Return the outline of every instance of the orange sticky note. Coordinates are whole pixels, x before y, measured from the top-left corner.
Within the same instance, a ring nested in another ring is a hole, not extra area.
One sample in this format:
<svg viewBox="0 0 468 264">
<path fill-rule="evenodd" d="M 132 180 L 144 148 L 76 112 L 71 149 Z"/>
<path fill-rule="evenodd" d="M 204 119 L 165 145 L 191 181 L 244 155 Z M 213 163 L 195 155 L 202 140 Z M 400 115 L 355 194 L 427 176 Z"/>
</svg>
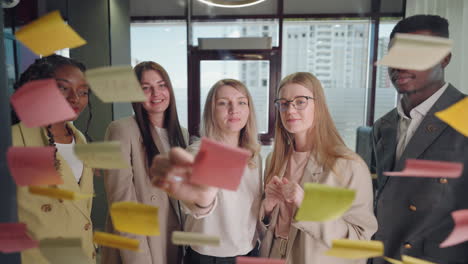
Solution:
<svg viewBox="0 0 468 264">
<path fill-rule="evenodd" d="M 82 38 L 68 25 L 65 22 L 58 11 L 54 11 L 47 14 L 23 27 L 15 33 L 16 38 L 22 43 L 38 55 L 47 56 L 52 54 L 56 51 L 66 48 L 74 48 L 86 44 L 86 41 Z"/>
<path fill-rule="evenodd" d="M 440 247 L 443 248 L 453 246 L 459 244 L 463 242 L 468 241 L 468 209 L 463 209 L 465 210 L 459 210 L 452 212 L 452 216 L 454 220 L 455 226 L 451 234 L 449 235 L 445 241 L 440 244 Z"/>
<path fill-rule="evenodd" d="M 266 258 L 248 257 L 236 257 L 236 264 L 284 264 L 287 262 L 284 260 L 280 259 Z"/>
<path fill-rule="evenodd" d="M 463 169 L 463 163 L 453 162 L 438 161 L 428 160 L 424 160 L 408 159 L 405 164 L 405 168 L 403 171 L 393 172 L 384 172 L 384 175 L 389 176 L 398 176 L 419 177 L 440 178 L 438 177 L 451 178 L 457 178 L 461 176 Z"/>
<path fill-rule="evenodd" d="M 38 185 L 54 185 L 63 184 L 63 180 L 60 175 L 56 170 L 54 164 L 55 163 L 54 156 L 55 148 L 50 146 L 51 147 L 10 147 L 7 152 L 7 159 L 10 172 L 14 179 L 17 185 L 21 186 Z"/>
<path fill-rule="evenodd" d="M 77 115 L 60 91 L 55 80 L 53 79 L 44 79 L 29 82 L 20 87 L 11 97 L 11 103 L 20 120 L 28 127 L 39 127 L 63 121 L 76 119 Z"/>
<path fill-rule="evenodd" d="M 466 137 L 468 137 L 468 97 L 464 98 L 455 104 L 444 110 L 435 113 L 436 118 L 437 117 L 462 134 Z"/>
<path fill-rule="evenodd" d="M 249 151 L 239 148 L 229 146 L 206 138 L 202 138 L 201 144 L 199 152 L 195 158 L 192 175 L 190 178 L 190 182 L 197 184 L 211 186 L 235 191 L 237 190 L 251 154 Z"/>
<path fill-rule="evenodd" d="M 39 243 L 38 241 L 34 240 L 27 234 L 26 225 L 23 223 L 0 223 L 0 252 L 4 253 L 8 253 L 19 252 L 27 249 L 34 248 L 38 247 Z"/>
</svg>

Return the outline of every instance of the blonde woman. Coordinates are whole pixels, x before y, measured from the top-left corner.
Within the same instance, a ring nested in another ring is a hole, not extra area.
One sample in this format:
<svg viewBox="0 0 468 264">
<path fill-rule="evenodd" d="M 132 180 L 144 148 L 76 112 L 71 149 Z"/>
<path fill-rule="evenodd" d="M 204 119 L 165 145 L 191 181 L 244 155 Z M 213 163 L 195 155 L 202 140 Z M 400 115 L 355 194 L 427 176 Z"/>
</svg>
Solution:
<svg viewBox="0 0 468 264">
<path fill-rule="evenodd" d="M 201 135 L 213 139 L 228 145 L 239 147 L 249 150 L 252 155 L 237 191 L 220 190 L 204 186 L 196 186 L 183 181 L 174 181 L 174 176 L 183 177 L 190 177 L 190 169 L 193 164 L 193 155 L 178 149 L 173 149 L 168 157 L 156 157 L 152 166 L 153 183 L 158 187 L 168 192 L 172 197 L 184 201 L 185 209 L 189 214 L 185 222 L 184 231 L 203 233 L 213 235 L 220 236 L 221 242 L 220 247 L 199 246 L 190 246 L 184 259 L 186 263 L 194 264 L 201 263 L 235 263 L 235 257 L 241 255 L 256 255 L 257 234 L 256 228 L 262 193 L 262 172 L 257 135 L 255 112 L 251 95 L 243 84 L 237 80 L 223 79 L 214 84 L 208 94 L 204 110 Z M 198 148 L 198 143 L 189 147 L 194 154 Z"/>
<path fill-rule="evenodd" d="M 266 236 L 262 242 L 261 255 L 267 257 L 286 259 L 288 264 L 351 263 L 364 263 L 366 260 L 352 261 L 324 256 L 323 252 L 330 247 L 333 239 L 356 239 L 369 240 L 378 227 L 372 210 L 373 200 L 370 174 L 366 165 L 356 154 L 346 147 L 333 122 L 325 101 L 324 92 L 319 80 L 310 73 L 300 72 L 289 75 L 281 81 L 275 103 L 277 110 L 274 145 L 273 151 L 267 159 L 265 184 L 265 197 L 262 203 L 261 220 Z M 298 222 L 294 220 L 294 214 L 304 198 L 303 184 L 307 182 L 316 183 L 357 190 L 356 198 L 351 208 L 339 219 L 323 222 Z"/>
<path fill-rule="evenodd" d="M 105 186 L 109 207 L 113 202 L 132 201 L 155 206 L 159 208 L 158 213 L 161 234 L 157 236 L 148 236 L 121 234 L 139 240 L 140 244 L 140 252 L 107 248 L 103 248 L 102 264 L 120 263 L 129 264 L 135 263 L 156 264 L 179 264 L 182 260 L 182 248 L 169 243 L 171 232 L 182 229 L 183 223 L 179 203 L 160 190 L 152 187 L 149 175 L 149 167 L 154 156 L 160 153 L 166 153 L 173 147 L 177 146 L 185 148 L 188 142 L 188 131 L 180 126 L 177 113 L 173 88 L 168 74 L 162 66 L 152 61 L 145 61 L 135 66 L 134 71 L 147 98 L 146 102 L 132 103 L 135 115 L 112 122 L 107 129 L 106 140 L 121 141 L 123 155 L 132 168 L 117 170 L 109 170 L 105 176 Z M 107 217 L 106 231 L 122 234 L 114 229 L 110 217 Z"/>
</svg>

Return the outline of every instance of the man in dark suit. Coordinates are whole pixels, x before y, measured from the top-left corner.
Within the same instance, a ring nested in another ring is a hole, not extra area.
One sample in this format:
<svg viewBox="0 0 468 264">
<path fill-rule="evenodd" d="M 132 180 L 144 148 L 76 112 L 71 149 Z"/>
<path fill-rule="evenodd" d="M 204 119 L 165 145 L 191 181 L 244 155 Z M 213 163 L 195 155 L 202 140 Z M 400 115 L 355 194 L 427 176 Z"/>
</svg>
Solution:
<svg viewBox="0 0 468 264">
<path fill-rule="evenodd" d="M 439 248 L 439 244 L 450 234 L 454 225 L 451 215 L 452 211 L 468 208 L 468 139 L 437 118 L 433 113 L 446 109 L 466 96 L 450 84 L 444 80 L 444 71 L 451 58 L 450 54 L 433 67 L 424 71 L 418 71 L 389 68 L 389 74 L 393 83 L 401 97 L 397 107 L 378 120 L 373 127 L 373 140 L 378 184 L 376 194 L 375 207 L 379 228 L 374 239 L 383 241 L 385 246 L 385 256 L 398 259 L 404 254 L 442 264 L 468 263 L 468 242 L 446 248 Z M 382 174 L 386 171 L 399 171 L 404 169 L 406 159 L 418 159 L 460 162 L 464 163 L 465 170 L 460 178 L 456 179 L 439 178 L 387 177 Z M 416 15 L 402 20 L 394 28 L 390 36 L 391 40 L 395 33 L 405 33 L 449 37 L 447 20 L 439 16 L 425 15 Z M 373 259 L 374 264 L 386 263 L 383 259 Z"/>
</svg>

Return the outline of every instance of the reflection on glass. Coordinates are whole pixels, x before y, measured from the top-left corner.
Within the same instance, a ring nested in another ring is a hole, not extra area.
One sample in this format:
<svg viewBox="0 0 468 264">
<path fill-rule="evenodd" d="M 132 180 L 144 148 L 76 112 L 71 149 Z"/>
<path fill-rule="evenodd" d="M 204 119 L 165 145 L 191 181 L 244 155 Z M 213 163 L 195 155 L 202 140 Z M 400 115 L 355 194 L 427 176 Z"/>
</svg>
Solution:
<svg viewBox="0 0 468 264">
<path fill-rule="evenodd" d="M 268 100 L 269 86 L 269 61 L 261 61 L 263 60 L 251 61 L 246 60 L 238 61 L 210 61 L 201 61 L 200 70 L 201 89 L 200 94 L 201 109 L 200 113 L 203 113 L 203 110 L 208 92 L 214 83 L 224 78 L 237 79 L 244 83 L 252 95 L 256 112 L 257 122 L 259 133 L 266 133 L 268 128 L 268 108 L 269 104 Z"/>
<path fill-rule="evenodd" d="M 397 102 L 397 92 L 392 84 L 388 74 L 388 68 L 383 66 L 377 66 L 377 75 L 376 92 L 375 103 L 374 120 L 377 120 L 395 107 Z M 378 60 L 382 58 L 387 53 L 390 34 L 393 28 L 398 21 L 392 21 L 390 22 L 384 22 L 380 24 L 379 32 L 378 49 Z"/>
<path fill-rule="evenodd" d="M 295 21 L 285 21 L 283 33 L 282 73 L 283 77 L 293 72 L 304 71 L 313 73 L 321 82 L 324 88 L 328 106 L 338 130 L 349 148 L 355 149 L 356 128 L 365 124 L 365 117 L 367 86 L 367 64 L 369 53 L 369 32 L 370 22 L 366 20 L 314 21 L 307 20 Z"/>
<path fill-rule="evenodd" d="M 175 21 L 165 22 L 157 21 L 159 22 L 137 23 L 131 23 L 131 62 L 133 67 L 140 62 L 149 60 L 154 61 L 160 64 L 165 68 L 169 75 L 173 86 L 176 100 L 178 115 L 180 123 L 183 127 L 188 127 L 187 96 L 187 64 L 186 33 L 186 21 Z"/>
<path fill-rule="evenodd" d="M 6 61 L 7 83 L 8 94 L 11 95 L 13 92 L 13 88 L 14 84 L 16 81 L 15 64 L 14 57 L 14 40 L 8 38 L 4 38 L 5 51 Z"/>
<path fill-rule="evenodd" d="M 240 20 L 224 22 L 193 22 L 193 45 L 198 47 L 198 38 L 228 38 L 251 37 L 272 37 L 272 46 L 278 46 L 278 20 L 269 19 L 271 20 Z"/>
</svg>

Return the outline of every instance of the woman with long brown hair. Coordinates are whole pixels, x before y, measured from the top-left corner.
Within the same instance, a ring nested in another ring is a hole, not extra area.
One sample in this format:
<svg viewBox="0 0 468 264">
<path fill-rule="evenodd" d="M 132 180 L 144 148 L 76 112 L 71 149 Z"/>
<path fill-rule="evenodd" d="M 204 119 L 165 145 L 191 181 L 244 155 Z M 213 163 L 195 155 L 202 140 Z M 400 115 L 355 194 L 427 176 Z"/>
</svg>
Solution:
<svg viewBox="0 0 468 264">
<path fill-rule="evenodd" d="M 258 235 L 256 231 L 258 215 L 262 193 L 262 171 L 257 134 L 255 112 L 252 98 L 246 87 L 239 81 L 231 79 L 224 79 L 215 83 L 208 94 L 203 114 L 201 135 L 228 145 L 242 148 L 250 151 L 251 156 L 237 191 L 232 191 L 203 186 L 193 185 L 186 181 L 176 181 L 174 176 L 185 178 L 190 176 L 194 159 L 193 155 L 180 149 L 172 149 L 169 157 L 159 156 L 155 158 L 151 172 L 155 186 L 167 191 L 169 195 L 184 202 L 184 210 L 188 214 L 184 227 L 184 231 L 202 233 L 220 236 L 220 247 L 190 245 L 184 259 L 186 263 L 194 264 L 217 263 L 235 263 L 235 257 L 241 255 L 257 255 L 257 246 Z M 200 144 L 196 143 L 188 148 L 191 153 L 197 152 Z"/>
<path fill-rule="evenodd" d="M 107 220 L 106 230 L 140 240 L 140 252 L 103 248 L 103 258 L 102 263 L 119 263 L 176 264 L 182 262 L 182 248 L 168 243 L 170 234 L 175 230 L 181 230 L 183 224 L 179 202 L 171 198 L 165 193 L 157 188 L 153 188 L 148 174 L 152 159 L 158 154 L 168 152 L 171 147 L 177 147 L 186 148 L 188 141 L 188 131 L 180 126 L 177 114 L 175 98 L 173 88 L 168 74 L 162 66 L 152 61 L 145 61 L 135 66 L 134 71 L 147 98 L 146 102 L 132 103 L 135 115 L 130 117 L 112 122 L 107 129 L 106 140 L 121 141 L 123 155 L 131 167 L 127 169 L 115 170 L 109 170 L 105 176 L 105 186 L 109 205 L 115 202 L 126 201 L 133 201 L 158 207 L 159 225 L 161 234 L 157 236 L 145 236 L 120 233 L 113 228 L 110 216 Z"/>
<path fill-rule="evenodd" d="M 330 247 L 333 239 L 369 239 L 378 227 L 372 209 L 373 204 L 371 180 L 368 168 L 359 156 L 346 147 L 333 122 L 325 101 L 324 91 L 319 80 L 310 73 L 299 72 L 287 76 L 281 81 L 275 103 L 277 110 L 274 145 L 273 151 L 267 159 L 265 178 L 265 197 L 263 201 L 260 219 L 266 234 L 262 242 L 261 255 L 267 257 L 286 259 L 288 264 L 317 263 L 350 263 L 345 260 L 324 256 L 323 252 Z M 304 197 L 303 185 L 307 182 L 317 183 L 356 190 L 356 198 L 351 208 L 339 219 L 323 222 L 297 222 L 293 218 Z"/>
</svg>

